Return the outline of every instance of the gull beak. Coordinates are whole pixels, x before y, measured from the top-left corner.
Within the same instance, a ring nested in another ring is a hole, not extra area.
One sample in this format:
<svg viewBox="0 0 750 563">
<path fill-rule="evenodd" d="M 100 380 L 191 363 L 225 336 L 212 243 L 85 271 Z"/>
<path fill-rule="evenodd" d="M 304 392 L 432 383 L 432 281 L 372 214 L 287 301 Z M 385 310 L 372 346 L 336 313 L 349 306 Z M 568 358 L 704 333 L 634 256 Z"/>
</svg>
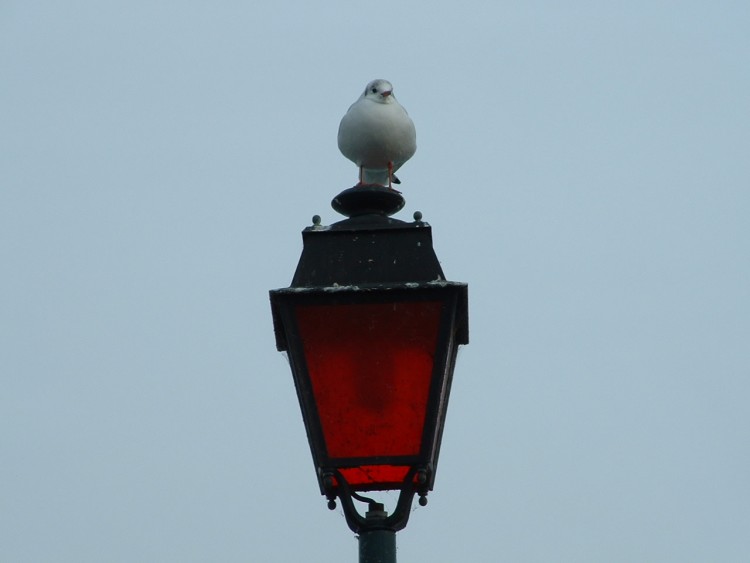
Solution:
<svg viewBox="0 0 750 563">
<path fill-rule="evenodd" d="M 386 98 L 392 94 L 392 91 L 383 91 L 381 94 L 383 98 Z"/>
</svg>

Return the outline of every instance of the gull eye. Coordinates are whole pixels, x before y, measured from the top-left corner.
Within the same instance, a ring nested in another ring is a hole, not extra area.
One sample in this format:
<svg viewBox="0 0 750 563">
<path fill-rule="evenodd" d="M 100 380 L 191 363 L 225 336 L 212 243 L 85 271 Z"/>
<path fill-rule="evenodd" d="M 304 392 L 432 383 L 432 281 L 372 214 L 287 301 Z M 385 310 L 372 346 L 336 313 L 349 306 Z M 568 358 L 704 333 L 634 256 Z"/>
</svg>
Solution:
<svg viewBox="0 0 750 563">
<path fill-rule="evenodd" d="M 373 93 L 377 93 L 377 89 L 378 88 L 374 87 L 372 89 L 371 87 L 371 92 Z"/>
</svg>

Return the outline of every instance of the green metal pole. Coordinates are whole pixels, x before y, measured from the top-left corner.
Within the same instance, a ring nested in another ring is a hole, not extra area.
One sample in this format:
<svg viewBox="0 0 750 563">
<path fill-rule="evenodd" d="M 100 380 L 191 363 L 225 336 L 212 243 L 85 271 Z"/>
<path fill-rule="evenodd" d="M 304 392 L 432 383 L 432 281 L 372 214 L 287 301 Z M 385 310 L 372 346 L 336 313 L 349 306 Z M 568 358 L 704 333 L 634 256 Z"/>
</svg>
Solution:
<svg viewBox="0 0 750 563">
<path fill-rule="evenodd" d="M 359 536 L 359 563 L 396 563 L 396 532 L 391 529 L 378 527 L 378 523 L 387 517 L 387 513 L 384 509 L 383 505 L 379 503 L 372 503 L 369 510 L 366 514 L 367 528 L 360 531 Z"/>
</svg>

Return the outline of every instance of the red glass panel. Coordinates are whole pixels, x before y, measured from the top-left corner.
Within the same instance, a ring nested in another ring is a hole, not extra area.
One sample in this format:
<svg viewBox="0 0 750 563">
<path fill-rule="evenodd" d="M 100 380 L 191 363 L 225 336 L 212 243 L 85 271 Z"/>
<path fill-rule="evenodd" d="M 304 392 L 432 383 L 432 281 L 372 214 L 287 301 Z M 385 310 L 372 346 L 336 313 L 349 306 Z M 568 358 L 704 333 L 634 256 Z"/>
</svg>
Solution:
<svg viewBox="0 0 750 563">
<path fill-rule="evenodd" d="M 382 465 L 365 465 L 354 468 L 344 468 L 339 469 L 349 485 L 354 488 L 366 489 L 371 485 L 375 485 L 385 483 L 389 483 L 398 487 L 402 484 L 410 468 L 406 466 Z"/>
<path fill-rule="evenodd" d="M 438 302 L 397 302 L 382 304 L 313 305 L 297 306 L 296 313 L 308 370 L 329 458 L 344 458 L 404 456 L 416 455 L 420 452 L 442 304 Z M 389 480 L 394 473 L 384 467 L 380 477 Z"/>
</svg>

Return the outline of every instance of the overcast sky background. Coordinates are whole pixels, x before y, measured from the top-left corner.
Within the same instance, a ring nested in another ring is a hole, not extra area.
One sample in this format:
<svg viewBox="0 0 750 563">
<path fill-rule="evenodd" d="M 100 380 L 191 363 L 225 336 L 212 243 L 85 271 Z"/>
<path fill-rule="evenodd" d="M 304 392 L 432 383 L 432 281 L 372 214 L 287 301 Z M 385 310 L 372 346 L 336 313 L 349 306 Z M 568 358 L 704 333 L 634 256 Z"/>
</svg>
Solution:
<svg viewBox="0 0 750 563">
<path fill-rule="evenodd" d="M 319 493 L 288 364 L 275 349 L 267 291 L 290 283 L 301 249 L 300 231 L 319 213 L 325 225 L 341 219 L 328 207 L 332 196 L 356 183 L 356 169 L 335 147 L 338 121 L 370 79 L 387 78 L 416 123 L 419 149 L 399 173 L 407 204 L 399 219 L 419 210 L 433 227 L 435 247 L 448 279 L 469 282 L 471 343 L 459 355 L 434 493 L 398 537 L 400 562 L 747 562 L 750 545 L 750 5 L 746 2 L 203 2 L 3 1 L 0 11 L 0 562 L 356 562 L 358 546 L 339 509 L 330 513 Z"/>
</svg>

